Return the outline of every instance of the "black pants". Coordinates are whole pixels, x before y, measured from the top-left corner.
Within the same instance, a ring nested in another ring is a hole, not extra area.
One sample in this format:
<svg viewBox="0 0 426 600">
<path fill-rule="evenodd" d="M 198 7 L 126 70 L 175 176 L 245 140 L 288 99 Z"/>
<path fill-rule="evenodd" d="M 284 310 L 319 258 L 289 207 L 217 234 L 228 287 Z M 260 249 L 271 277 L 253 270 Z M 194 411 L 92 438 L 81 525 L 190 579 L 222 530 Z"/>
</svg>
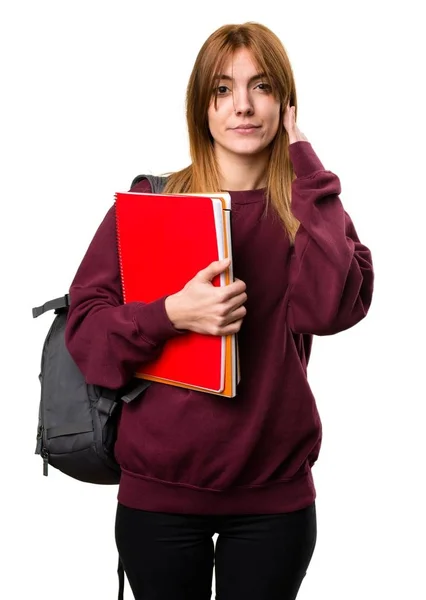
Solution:
<svg viewBox="0 0 426 600">
<path fill-rule="evenodd" d="M 215 569 L 216 600 L 294 600 L 310 562 L 316 542 L 316 520 L 315 503 L 307 508 L 290 513 L 266 515 L 193 515 L 150 512 L 132 509 L 119 504 L 116 519 L 116 543 L 128 579 L 136 600 L 211 600 L 213 565 Z M 215 550 L 213 538 L 214 533 L 218 534 Z"/>
</svg>

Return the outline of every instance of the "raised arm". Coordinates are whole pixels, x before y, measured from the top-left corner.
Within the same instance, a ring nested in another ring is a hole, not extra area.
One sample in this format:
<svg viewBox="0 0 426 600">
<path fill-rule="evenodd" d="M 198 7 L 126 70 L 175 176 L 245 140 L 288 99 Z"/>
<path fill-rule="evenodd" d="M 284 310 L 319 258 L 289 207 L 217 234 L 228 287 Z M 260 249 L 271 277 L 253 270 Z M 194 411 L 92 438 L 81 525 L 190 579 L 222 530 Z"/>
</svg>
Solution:
<svg viewBox="0 0 426 600">
<path fill-rule="evenodd" d="M 344 209 L 340 199 L 341 187 L 339 178 L 333 173 L 325 169 L 308 141 L 297 141 L 289 145 L 290 156 L 297 178 L 292 183 L 292 210 L 300 225 L 295 241 L 291 263 L 288 314 L 288 322 L 294 332 L 321 335 L 330 335 L 350 328 L 366 316 L 372 299 L 374 274 L 370 250 L 360 242 L 351 219 Z"/>
</svg>

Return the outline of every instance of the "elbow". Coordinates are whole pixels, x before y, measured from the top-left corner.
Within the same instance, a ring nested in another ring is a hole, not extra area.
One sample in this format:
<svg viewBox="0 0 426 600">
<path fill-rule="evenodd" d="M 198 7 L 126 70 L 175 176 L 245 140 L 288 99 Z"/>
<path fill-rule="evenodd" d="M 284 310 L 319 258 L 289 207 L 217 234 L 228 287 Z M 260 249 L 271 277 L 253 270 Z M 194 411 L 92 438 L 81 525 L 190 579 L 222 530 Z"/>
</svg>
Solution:
<svg viewBox="0 0 426 600">
<path fill-rule="evenodd" d="M 358 310 L 348 314 L 337 314 L 333 320 L 319 324 L 312 333 L 313 335 L 322 336 L 328 336 L 348 330 L 357 324 L 365 318 L 367 314 L 368 310 Z"/>
<path fill-rule="evenodd" d="M 332 318 L 322 321 L 314 332 L 315 335 L 322 336 L 331 335 L 348 330 L 356 325 L 364 319 L 368 314 L 372 299 L 372 288 L 368 293 L 364 288 L 349 309 L 347 305 L 341 305 Z"/>
<path fill-rule="evenodd" d="M 290 328 L 295 334 L 325 336 L 330 335 L 346 328 L 343 324 L 341 320 L 335 313 L 327 315 L 327 314 L 320 314 L 314 309 L 310 312 L 294 310 L 290 304 L 287 312 L 289 316 L 288 320 Z"/>
<path fill-rule="evenodd" d="M 373 291 L 372 279 L 363 284 L 354 298 L 349 294 L 344 294 L 340 299 L 340 301 L 324 303 L 323 307 L 315 303 L 309 304 L 304 307 L 300 306 L 297 308 L 290 303 L 288 307 L 288 319 L 290 326 L 294 333 L 322 336 L 332 335 L 349 329 L 353 327 L 367 316 L 371 304 Z"/>
<path fill-rule="evenodd" d="M 288 318 L 291 329 L 296 333 L 316 335 L 320 336 L 331 335 L 349 329 L 365 318 L 368 313 L 372 301 L 374 282 L 374 274 L 370 252 L 368 256 L 352 260 L 348 271 L 344 270 L 338 278 L 333 272 L 329 273 L 323 272 L 321 280 L 313 277 L 313 282 L 305 283 L 304 287 L 296 287 L 290 295 L 288 309 Z"/>
<path fill-rule="evenodd" d="M 65 346 L 74 363 L 83 376 L 85 383 L 89 385 L 94 385 L 114 390 L 121 388 L 130 380 L 131 374 L 126 372 L 111 360 L 106 360 L 106 356 L 101 356 L 95 352 L 96 348 L 92 346 L 90 339 L 83 337 L 81 330 L 78 330 L 67 323 L 64 334 L 64 340 Z"/>
<path fill-rule="evenodd" d="M 365 318 L 367 311 L 359 310 L 349 314 L 345 313 L 336 313 L 333 317 L 325 318 L 319 318 L 317 314 L 312 319 L 307 318 L 298 320 L 290 319 L 290 327 L 294 333 L 321 336 L 329 336 L 349 329 Z"/>
<path fill-rule="evenodd" d="M 370 264 L 369 267 L 362 270 L 357 266 L 352 273 L 352 277 L 348 278 L 342 294 L 338 300 L 336 297 L 336 303 L 329 303 L 333 308 L 318 325 L 314 334 L 319 336 L 332 335 L 350 329 L 364 319 L 367 315 L 372 302 L 374 282 L 374 273 Z"/>
<path fill-rule="evenodd" d="M 111 360 L 106 361 L 92 355 L 90 348 L 90 344 L 84 348 L 70 340 L 66 346 L 71 357 L 77 367 L 83 376 L 85 383 L 89 385 L 93 385 L 113 390 L 119 389 L 126 385 L 132 377 L 133 373 L 128 372 L 114 364 Z"/>
</svg>

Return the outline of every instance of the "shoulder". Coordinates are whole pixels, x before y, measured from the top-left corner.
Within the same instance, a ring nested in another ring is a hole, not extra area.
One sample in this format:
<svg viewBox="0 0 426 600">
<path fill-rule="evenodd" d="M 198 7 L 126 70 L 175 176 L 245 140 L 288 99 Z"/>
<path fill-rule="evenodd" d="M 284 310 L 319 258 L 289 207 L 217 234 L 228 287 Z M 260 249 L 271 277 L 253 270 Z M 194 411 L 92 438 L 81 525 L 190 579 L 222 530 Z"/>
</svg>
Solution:
<svg viewBox="0 0 426 600">
<path fill-rule="evenodd" d="M 147 193 L 151 193 L 152 189 L 150 183 L 148 179 L 145 178 L 138 181 L 135 182 L 137 183 L 132 184 L 131 190 L 132 192 Z"/>
</svg>

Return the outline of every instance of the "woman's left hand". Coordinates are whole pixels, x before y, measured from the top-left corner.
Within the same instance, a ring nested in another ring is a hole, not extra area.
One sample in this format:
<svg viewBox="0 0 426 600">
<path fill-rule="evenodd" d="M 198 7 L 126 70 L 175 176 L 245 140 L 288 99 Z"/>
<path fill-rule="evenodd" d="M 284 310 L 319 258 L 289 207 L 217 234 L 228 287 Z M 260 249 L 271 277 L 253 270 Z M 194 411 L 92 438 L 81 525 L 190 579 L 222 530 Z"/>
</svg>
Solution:
<svg viewBox="0 0 426 600">
<path fill-rule="evenodd" d="M 308 141 L 307 137 L 303 133 L 298 127 L 296 123 L 295 114 L 295 106 L 290 107 L 290 104 L 288 103 L 285 111 L 283 123 L 284 127 L 288 133 L 289 139 L 289 144 L 291 144 L 300 141 Z"/>
</svg>

